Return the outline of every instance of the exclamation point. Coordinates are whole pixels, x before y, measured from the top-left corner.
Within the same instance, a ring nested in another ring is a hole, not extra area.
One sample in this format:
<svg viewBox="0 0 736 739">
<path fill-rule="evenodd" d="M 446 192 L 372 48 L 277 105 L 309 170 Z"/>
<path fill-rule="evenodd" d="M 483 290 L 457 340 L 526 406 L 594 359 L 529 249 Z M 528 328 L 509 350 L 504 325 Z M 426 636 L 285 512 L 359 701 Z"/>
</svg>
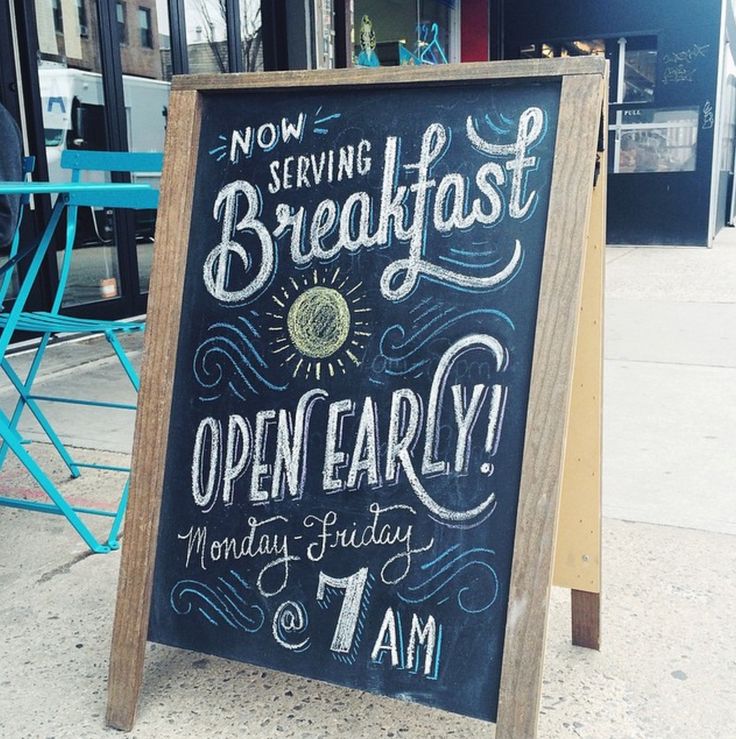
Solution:
<svg viewBox="0 0 736 739">
<path fill-rule="evenodd" d="M 489 415 L 489 420 L 485 443 L 485 450 L 490 457 L 495 456 L 498 446 L 502 424 L 507 393 L 507 389 L 503 386 L 498 384 L 494 384 L 491 389 L 491 393 Z M 481 473 L 488 476 L 492 475 L 494 471 L 494 466 L 492 462 L 486 461 L 481 464 L 480 469 Z"/>
</svg>

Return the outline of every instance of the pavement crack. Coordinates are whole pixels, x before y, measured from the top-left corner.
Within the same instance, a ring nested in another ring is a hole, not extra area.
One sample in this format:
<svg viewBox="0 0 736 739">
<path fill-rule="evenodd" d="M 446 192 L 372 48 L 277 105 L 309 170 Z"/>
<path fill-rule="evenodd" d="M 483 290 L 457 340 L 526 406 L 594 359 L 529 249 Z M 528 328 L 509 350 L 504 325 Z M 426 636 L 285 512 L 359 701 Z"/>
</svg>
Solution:
<svg viewBox="0 0 736 739">
<path fill-rule="evenodd" d="M 731 370 L 736 369 L 736 365 L 730 364 L 709 364 L 693 362 L 685 362 L 662 360 L 652 359 L 620 358 L 613 356 L 605 356 L 604 359 L 607 362 L 614 362 L 625 363 L 642 364 L 663 365 L 683 367 L 691 367 L 715 369 L 722 369 Z"/>
<path fill-rule="evenodd" d="M 43 574 L 36 582 L 36 584 L 43 584 L 48 582 L 59 575 L 68 574 L 71 570 L 72 567 L 88 557 L 94 554 L 90 551 L 86 551 L 81 553 L 68 562 L 57 567 Z"/>
<path fill-rule="evenodd" d="M 109 365 L 114 366 L 119 360 L 117 356 L 113 353 L 102 357 L 89 359 L 84 358 L 80 361 L 70 363 L 64 366 L 51 368 L 45 371 L 40 371 L 34 381 L 34 385 L 44 384 L 50 381 L 58 381 L 59 379 L 69 375 L 76 375 L 80 372 L 99 369 Z M 131 361 L 137 358 L 141 353 L 140 349 L 127 352 L 127 356 Z M 6 389 L 3 389 L 2 393 L 7 394 L 15 394 L 17 391 L 12 386 Z M 15 366 L 16 371 L 22 376 L 26 373 L 26 369 Z"/>
</svg>

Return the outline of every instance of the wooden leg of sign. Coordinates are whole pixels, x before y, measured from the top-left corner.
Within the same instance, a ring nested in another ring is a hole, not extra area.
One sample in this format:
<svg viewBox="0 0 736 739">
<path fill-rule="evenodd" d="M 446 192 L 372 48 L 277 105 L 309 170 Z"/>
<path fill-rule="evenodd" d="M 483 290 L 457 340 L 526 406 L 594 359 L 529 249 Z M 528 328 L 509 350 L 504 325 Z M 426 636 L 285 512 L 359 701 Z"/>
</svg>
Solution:
<svg viewBox="0 0 736 739">
<path fill-rule="evenodd" d="M 601 542 L 601 502 L 603 323 L 604 250 L 605 241 L 606 155 L 602 151 L 600 172 L 592 197 L 573 377 L 573 383 L 556 542 L 554 584 L 572 590 L 572 640 L 575 645 L 598 649 L 600 642 Z"/>
<path fill-rule="evenodd" d="M 596 650 L 600 650 L 600 606 L 601 594 L 572 589 L 571 594 L 572 641 L 574 645 Z"/>
<path fill-rule="evenodd" d="M 200 110 L 197 92 L 173 90 L 171 94 L 160 212 L 167 215 L 158 220 L 156 228 L 156 247 L 152 272 L 148 315 L 151 328 L 146 333 L 145 354 L 135 431 L 129 507 L 127 513 L 109 670 L 107 711 L 106 718 L 108 725 L 128 732 L 133 728 L 142 681 L 164 467 L 161 451 L 167 447 L 169 415 L 172 397 L 174 369 L 186 259 L 171 247 L 180 238 L 188 242 L 189 220 L 186 216 L 191 210 L 194 170 L 188 159 L 196 151 L 199 134 Z"/>
</svg>

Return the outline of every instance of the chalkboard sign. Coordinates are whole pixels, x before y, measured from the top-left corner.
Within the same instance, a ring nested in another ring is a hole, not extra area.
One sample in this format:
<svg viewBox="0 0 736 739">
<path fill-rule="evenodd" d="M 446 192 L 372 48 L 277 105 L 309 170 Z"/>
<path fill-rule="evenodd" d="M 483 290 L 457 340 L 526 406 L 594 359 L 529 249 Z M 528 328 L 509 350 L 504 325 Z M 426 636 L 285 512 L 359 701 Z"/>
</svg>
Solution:
<svg viewBox="0 0 736 739">
<path fill-rule="evenodd" d="M 507 668 L 514 619 L 529 617 L 518 588 L 538 601 L 543 624 L 547 590 L 534 591 L 535 579 L 549 587 L 550 561 L 586 218 L 593 178 L 602 68 L 537 65 L 483 65 L 373 76 L 358 74 L 185 79 L 176 84 L 171 112 L 181 129 L 169 133 L 158 249 L 173 253 L 156 259 L 146 371 L 134 461 L 133 494 L 155 499 L 159 531 L 140 533 L 149 560 L 124 552 L 151 590 L 147 639 L 401 698 L 495 721 Z M 157 408 L 153 350 L 160 339 L 168 346 L 163 410 Z M 143 460 L 155 439 L 146 423 L 164 440 L 165 455 Z M 143 476 L 154 464 L 161 487 L 152 494 Z M 542 560 L 519 562 L 523 547 L 541 548 Z M 168 311 L 174 299 L 173 327 L 154 311 Z M 163 273 L 178 259 L 180 278 Z"/>
</svg>

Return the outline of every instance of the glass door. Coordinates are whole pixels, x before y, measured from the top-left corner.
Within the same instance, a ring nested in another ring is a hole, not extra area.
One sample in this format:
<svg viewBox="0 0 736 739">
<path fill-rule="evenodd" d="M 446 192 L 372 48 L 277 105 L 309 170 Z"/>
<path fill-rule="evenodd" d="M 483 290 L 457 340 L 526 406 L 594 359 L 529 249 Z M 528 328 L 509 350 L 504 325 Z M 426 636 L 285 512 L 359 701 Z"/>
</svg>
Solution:
<svg viewBox="0 0 736 739">
<path fill-rule="evenodd" d="M 168 6 L 166 0 L 136 0 L 132 2 L 120 2 L 115 2 L 118 27 L 128 151 L 141 152 L 163 152 L 168 115 L 170 84 L 172 74 L 171 39 Z M 148 291 L 153 254 L 156 211 L 134 211 L 135 260 L 138 286 L 136 300 L 140 305 L 139 310 L 144 310 L 143 297 Z M 131 180 L 159 186 L 160 173 L 134 173 Z"/>
<path fill-rule="evenodd" d="M 69 180 L 70 173 L 61 167 L 62 154 L 68 150 L 109 150 L 103 65 L 100 44 L 100 27 L 96 4 L 93 0 L 34 0 L 38 50 L 38 79 L 49 182 Z M 113 211 L 85 207 L 79 209 L 78 224 L 70 273 L 61 307 L 66 308 L 122 299 L 122 285 L 118 235 Z M 57 253 L 57 269 L 61 267 L 64 252 L 60 249 Z M 102 174 L 91 174 L 85 177 L 90 180 L 102 179 Z"/>
<path fill-rule="evenodd" d="M 10 56 L 22 72 L 26 95 L 19 105 L 25 112 L 24 128 L 30 153 L 37 155 L 36 179 L 67 180 L 71 174 L 60 167 L 64 151 L 79 149 L 93 150 L 163 152 L 168 115 L 171 74 L 191 72 L 257 71 L 264 68 L 264 51 L 260 0 L 29 0 L 1 0 L 18 26 L 19 43 Z M 113 211 L 100 208 L 80 208 L 74 254 L 62 306 L 70 315 L 117 318 L 145 313 L 154 244 L 155 212 Z M 40 307 L 48 307 L 53 299 L 63 255 L 59 250 L 49 262 Z M 112 174 L 112 181 L 149 181 L 156 186 L 161 174 Z M 47 198 L 35 199 L 41 226 L 51 209 Z M 2 36 L 10 33 L 8 24 L 0 23 L 0 61 L 11 46 Z M 104 177 L 100 174 L 88 176 L 88 180 Z"/>
</svg>

